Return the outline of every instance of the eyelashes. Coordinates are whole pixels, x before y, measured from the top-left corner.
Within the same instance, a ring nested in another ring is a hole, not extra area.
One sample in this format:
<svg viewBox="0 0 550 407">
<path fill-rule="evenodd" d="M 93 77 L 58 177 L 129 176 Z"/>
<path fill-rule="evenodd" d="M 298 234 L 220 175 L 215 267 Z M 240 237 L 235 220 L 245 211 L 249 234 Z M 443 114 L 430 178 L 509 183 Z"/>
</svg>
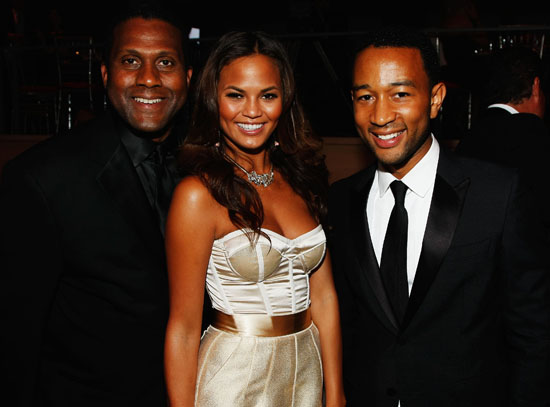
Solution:
<svg viewBox="0 0 550 407">
<path fill-rule="evenodd" d="M 225 97 L 232 99 L 243 99 L 244 95 L 240 93 L 236 92 L 230 92 L 225 94 Z M 261 96 L 261 98 L 265 100 L 274 100 L 279 98 L 279 95 L 275 93 L 267 93 Z"/>
</svg>

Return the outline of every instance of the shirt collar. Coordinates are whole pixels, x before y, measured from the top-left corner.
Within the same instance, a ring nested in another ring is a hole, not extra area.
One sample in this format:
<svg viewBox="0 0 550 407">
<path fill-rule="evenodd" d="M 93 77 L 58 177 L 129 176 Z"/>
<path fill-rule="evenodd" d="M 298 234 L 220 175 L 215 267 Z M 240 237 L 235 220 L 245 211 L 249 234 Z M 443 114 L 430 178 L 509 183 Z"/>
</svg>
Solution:
<svg viewBox="0 0 550 407">
<path fill-rule="evenodd" d="M 437 170 L 440 148 L 438 143 L 432 133 L 432 143 L 429 150 L 425 155 L 401 180 L 411 191 L 420 197 L 424 197 L 430 189 L 433 184 Z M 388 190 L 391 183 L 398 179 L 389 172 L 381 171 L 377 169 L 379 193 L 381 199 Z"/>
<path fill-rule="evenodd" d="M 155 142 L 145 137 L 136 136 L 120 119 L 116 121 L 117 125 L 116 126 L 122 142 L 127 151 L 134 166 L 137 167 L 152 153 L 158 143 Z"/>
<path fill-rule="evenodd" d="M 492 104 L 487 107 L 490 108 L 500 108 L 505 110 L 512 114 L 517 114 L 520 112 L 511 106 L 506 104 L 496 103 L 497 104 Z"/>
</svg>

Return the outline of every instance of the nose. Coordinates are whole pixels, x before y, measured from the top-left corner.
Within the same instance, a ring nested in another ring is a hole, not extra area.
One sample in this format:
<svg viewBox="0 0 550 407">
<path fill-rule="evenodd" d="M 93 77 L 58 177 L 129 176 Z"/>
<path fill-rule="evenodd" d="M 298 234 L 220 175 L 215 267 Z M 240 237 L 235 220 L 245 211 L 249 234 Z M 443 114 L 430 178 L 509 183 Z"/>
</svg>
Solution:
<svg viewBox="0 0 550 407">
<path fill-rule="evenodd" d="M 159 72 L 157 68 L 154 63 L 150 63 L 146 62 L 140 68 L 136 80 L 138 86 L 153 87 L 157 87 L 161 86 L 161 81 Z"/>
<path fill-rule="evenodd" d="M 244 106 L 243 113 L 244 116 L 250 118 L 256 118 L 262 115 L 261 110 L 261 109 L 258 102 L 255 98 L 247 98 L 247 99 Z"/>
<path fill-rule="evenodd" d="M 386 99 L 387 98 L 382 97 L 377 99 L 374 104 L 371 114 L 370 121 L 377 126 L 383 126 L 394 121 L 396 116 L 395 111 L 393 110 L 391 102 Z"/>
</svg>

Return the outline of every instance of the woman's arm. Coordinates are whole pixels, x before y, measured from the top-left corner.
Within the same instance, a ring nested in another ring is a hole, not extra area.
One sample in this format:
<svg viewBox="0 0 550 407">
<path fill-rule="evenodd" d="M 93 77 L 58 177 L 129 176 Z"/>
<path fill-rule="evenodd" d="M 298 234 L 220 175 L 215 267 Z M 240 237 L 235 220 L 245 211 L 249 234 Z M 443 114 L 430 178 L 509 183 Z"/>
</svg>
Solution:
<svg viewBox="0 0 550 407">
<path fill-rule="evenodd" d="M 165 373 L 170 407 L 194 406 L 194 400 L 198 355 L 201 332 L 201 325 L 206 271 L 216 231 L 216 222 L 219 212 L 218 206 L 205 187 L 197 177 L 187 177 L 175 189 L 168 217 L 166 231 L 166 249 L 170 294 L 170 311 L 165 340 Z"/>
<path fill-rule="evenodd" d="M 345 400 L 342 375 L 342 348 L 338 302 L 332 276 L 330 258 L 328 252 L 320 268 L 312 274 L 310 279 L 311 311 L 313 321 L 319 330 L 321 343 L 321 349 L 324 377 L 324 382 L 326 393 L 326 407 L 345 406 Z"/>
</svg>

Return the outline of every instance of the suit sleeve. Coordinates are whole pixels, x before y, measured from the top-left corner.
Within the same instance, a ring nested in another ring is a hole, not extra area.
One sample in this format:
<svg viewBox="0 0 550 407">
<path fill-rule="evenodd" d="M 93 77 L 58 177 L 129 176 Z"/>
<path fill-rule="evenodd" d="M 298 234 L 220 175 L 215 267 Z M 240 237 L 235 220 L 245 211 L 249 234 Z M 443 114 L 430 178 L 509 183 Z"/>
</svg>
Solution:
<svg viewBox="0 0 550 407">
<path fill-rule="evenodd" d="M 505 272 L 505 298 L 506 338 L 510 368 L 510 406 L 545 406 L 550 394 L 547 372 L 549 356 L 549 326 L 550 316 L 549 263 L 548 258 L 550 253 L 547 234 L 539 220 L 539 211 L 533 195 L 518 178 L 512 185 L 502 237 L 501 262 L 500 266 Z"/>
<path fill-rule="evenodd" d="M 343 202 L 346 195 L 338 183 L 331 187 L 329 198 L 329 211 L 327 231 L 327 239 L 331 256 L 334 282 L 338 297 L 342 336 L 343 357 L 344 373 L 344 384 L 349 403 L 350 394 L 349 389 L 351 386 L 348 379 L 347 374 L 351 369 L 348 368 L 349 360 L 355 356 L 353 353 L 353 341 L 356 322 L 356 316 L 358 308 L 355 302 L 355 297 L 351 290 L 350 283 L 346 271 L 348 258 L 346 254 L 346 246 L 348 239 L 346 238 L 345 225 L 343 218 L 347 212 L 341 208 L 346 206 Z"/>
<path fill-rule="evenodd" d="M 24 407 L 36 405 L 34 400 L 37 391 L 44 332 L 59 279 L 63 269 L 56 226 L 47 199 L 36 179 L 13 165 L 7 165 L 3 171 L 0 187 L 0 245 L 2 264 L 0 279 L 2 324 L 1 343 L 2 361 L 7 378 L 3 383 L 2 399 L 11 401 L 6 405 Z"/>
</svg>

